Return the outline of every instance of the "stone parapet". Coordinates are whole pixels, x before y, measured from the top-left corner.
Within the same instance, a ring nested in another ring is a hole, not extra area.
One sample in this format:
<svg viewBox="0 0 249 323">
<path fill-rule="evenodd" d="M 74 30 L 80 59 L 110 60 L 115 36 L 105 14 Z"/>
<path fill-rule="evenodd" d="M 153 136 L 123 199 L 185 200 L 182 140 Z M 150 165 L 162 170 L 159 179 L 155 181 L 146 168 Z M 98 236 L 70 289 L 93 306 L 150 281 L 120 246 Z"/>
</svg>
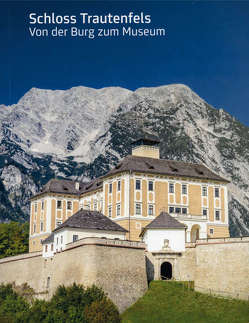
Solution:
<svg viewBox="0 0 249 323">
<path fill-rule="evenodd" d="M 70 249 L 79 247 L 81 246 L 92 245 L 116 247 L 126 248 L 139 249 L 145 249 L 146 245 L 142 242 L 125 240 L 108 239 L 104 238 L 84 238 L 73 242 L 69 243 L 66 245 L 66 249 L 63 251 L 66 251 Z"/>
<path fill-rule="evenodd" d="M 196 245 L 210 244 L 214 244 L 231 243 L 241 243 L 245 242 L 248 243 L 249 241 L 249 236 L 244 236 L 246 237 L 242 237 L 230 238 L 231 237 L 223 238 L 212 238 L 200 239 L 196 241 Z"/>
<path fill-rule="evenodd" d="M 31 253 L 21 254 L 19 255 L 7 257 L 0 259 L 0 264 L 9 262 L 18 261 L 20 260 L 32 258 L 42 256 L 42 252 L 35 252 Z"/>
</svg>

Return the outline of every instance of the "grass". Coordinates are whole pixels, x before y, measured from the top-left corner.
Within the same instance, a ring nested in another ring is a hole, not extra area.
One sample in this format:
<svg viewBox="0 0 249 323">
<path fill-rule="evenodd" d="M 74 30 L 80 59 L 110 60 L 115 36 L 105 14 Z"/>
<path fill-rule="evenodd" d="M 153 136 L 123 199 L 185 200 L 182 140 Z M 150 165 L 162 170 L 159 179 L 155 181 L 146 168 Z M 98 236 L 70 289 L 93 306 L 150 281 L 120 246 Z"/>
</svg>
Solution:
<svg viewBox="0 0 249 323">
<path fill-rule="evenodd" d="M 129 308 L 122 314 L 122 323 L 140 323 L 144 322 L 157 323 L 249 323 L 249 302 L 240 300 L 219 298 L 197 292 L 187 288 L 184 284 L 179 282 L 153 281 L 145 295 Z"/>
</svg>

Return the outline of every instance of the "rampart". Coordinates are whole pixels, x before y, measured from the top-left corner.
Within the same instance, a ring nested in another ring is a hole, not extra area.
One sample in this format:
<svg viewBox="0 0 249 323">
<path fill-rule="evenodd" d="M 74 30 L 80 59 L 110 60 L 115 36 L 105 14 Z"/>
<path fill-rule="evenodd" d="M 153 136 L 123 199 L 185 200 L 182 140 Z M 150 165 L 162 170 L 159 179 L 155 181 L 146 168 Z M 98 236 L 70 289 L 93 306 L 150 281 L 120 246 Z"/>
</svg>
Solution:
<svg viewBox="0 0 249 323">
<path fill-rule="evenodd" d="M 210 239 L 198 240 L 195 247 L 196 255 L 195 288 L 197 291 L 229 297 L 231 297 L 249 300 L 249 237 L 245 237 L 241 238 L 230 238 Z"/>
<path fill-rule="evenodd" d="M 134 303 L 137 299 L 143 295 L 147 288 L 147 282 L 144 253 L 145 245 L 140 242 L 135 242 L 116 240 L 92 238 L 86 238 L 68 245 L 66 250 L 55 254 L 53 258 L 44 259 L 40 253 L 33 253 L 12 257 L 5 258 L 0 261 L 0 283 L 16 282 L 17 286 L 27 282 L 36 292 L 38 297 L 47 298 L 51 297 L 57 287 L 62 284 L 69 285 L 75 282 L 87 286 L 94 284 L 103 288 L 108 295 L 118 307 L 121 312 Z"/>
<path fill-rule="evenodd" d="M 40 253 L 33 253 L 12 257 L 5 258 L 0 260 L 0 283 L 15 282 L 17 286 L 27 282 L 36 291 L 37 297 L 49 299 L 59 284 L 69 285 L 75 282 L 87 286 L 94 284 L 103 288 L 108 295 L 122 312 L 144 294 L 147 288 L 146 267 L 149 279 L 160 279 L 160 268 L 162 263 L 168 260 L 172 265 L 173 278 L 177 280 L 193 280 L 197 291 L 224 296 L 249 300 L 249 237 L 239 238 L 205 239 L 186 245 L 186 251 L 182 253 L 167 252 L 147 253 L 144 258 L 145 245 L 140 242 L 93 238 L 87 238 L 68 244 L 66 250 L 55 254 L 53 258 L 44 259 Z"/>
</svg>

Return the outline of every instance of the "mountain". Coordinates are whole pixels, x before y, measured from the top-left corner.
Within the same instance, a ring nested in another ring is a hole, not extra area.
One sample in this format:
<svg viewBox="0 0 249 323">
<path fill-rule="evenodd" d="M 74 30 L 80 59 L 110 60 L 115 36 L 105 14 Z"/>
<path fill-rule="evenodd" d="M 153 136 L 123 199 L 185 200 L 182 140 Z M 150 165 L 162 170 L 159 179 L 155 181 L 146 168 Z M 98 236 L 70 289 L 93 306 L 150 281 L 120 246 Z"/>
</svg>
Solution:
<svg viewBox="0 0 249 323">
<path fill-rule="evenodd" d="M 248 194 L 249 178 L 249 128 L 243 125 L 232 116 L 222 109 L 216 110 L 186 86 L 181 83 L 153 88 L 142 88 L 132 91 L 117 87 L 98 89 L 83 87 L 77 87 L 64 91 L 44 90 L 33 88 L 22 97 L 17 104 L 10 106 L 0 105 L 0 220 L 5 221 L 13 219 L 23 220 L 28 218 L 29 210 L 28 199 L 52 177 L 80 179 L 85 181 L 104 174 L 130 152 L 130 144 L 143 128 L 153 131 L 161 138 L 161 158 L 203 163 L 220 175 L 231 181 L 229 185 L 229 205 L 230 227 L 232 236 L 249 235 L 249 198 Z"/>
</svg>

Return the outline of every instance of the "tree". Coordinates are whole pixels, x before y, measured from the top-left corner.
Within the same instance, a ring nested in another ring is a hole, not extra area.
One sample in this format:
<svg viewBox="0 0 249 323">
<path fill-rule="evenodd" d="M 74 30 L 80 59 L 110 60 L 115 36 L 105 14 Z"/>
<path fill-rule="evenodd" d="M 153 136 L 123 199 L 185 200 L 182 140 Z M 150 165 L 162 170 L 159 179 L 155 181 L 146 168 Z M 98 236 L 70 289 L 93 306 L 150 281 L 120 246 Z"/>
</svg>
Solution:
<svg viewBox="0 0 249 323">
<path fill-rule="evenodd" d="M 9 257 L 7 256 L 12 256 L 28 252 L 29 230 L 29 224 L 27 223 L 9 222 L 11 223 L 0 223 L 0 258 Z"/>
</svg>

